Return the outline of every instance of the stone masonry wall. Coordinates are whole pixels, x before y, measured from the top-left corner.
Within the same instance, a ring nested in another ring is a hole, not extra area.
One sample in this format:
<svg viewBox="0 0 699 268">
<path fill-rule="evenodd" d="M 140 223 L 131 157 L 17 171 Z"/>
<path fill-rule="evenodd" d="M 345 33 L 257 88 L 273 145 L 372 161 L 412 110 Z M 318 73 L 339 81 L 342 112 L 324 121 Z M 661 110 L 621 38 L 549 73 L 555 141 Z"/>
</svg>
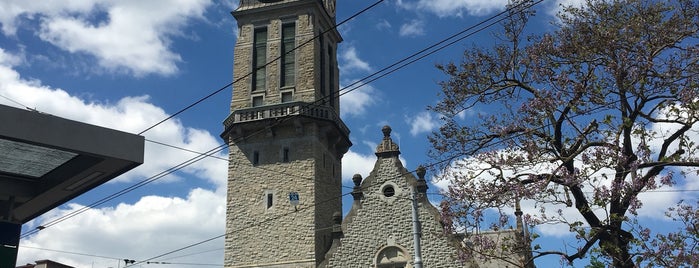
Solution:
<svg viewBox="0 0 699 268">
<path fill-rule="evenodd" d="M 363 182 L 364 198 L 361 202 L 361 207 L 354 207 L 343 223 L 344 237 L 340 241 L 340 246 L 331 250 L 335 250 L 327 261 L 327 267 L 375 267 L 377 253 L 386 246 L 397 246 L 404 249 L 409 256 L 411 266 L 413 258 L 412 206 L 410 196 L 410 188 L 416 180 L 402 165 L 397 156 L 378 159 L 372 172 Z M 456 248 L 452 241 L 445 236 L 436 210 L 426 199 L 422 198 L 419 204 L 419 216 L 422 226 L 421 252 L 424 267 L 463 267 L 456 257 Z M 396 190 L 395 197 L 385 197 L 381 188 L 391 184 Z"/>
<path fill-rule="evenodd" d="M 341 210 L 339 177 L 332 178 L 332 165 L 338 164 L 324 142 L 316 125 L 310 123 L 303 126 L 303 130 L 300 134 L 293 125 L 276 128 L 272 137 L 262 134 L 231 144 L 228 189 L 226 252 L 224 259 L 224 267 L 241 267 L 246 264 L 256 267 L 316 267 L 318 249 L 323 252 L 327 250 L 330 232 L 326 227 L 330 226 L 332 214 Z M 300 204 L 296 207 L 292 206 L 288 198 L 289 192 L 299 192 Z M 260 165 L 254 166 L 251 162 L 253 151 L 258 151 Z M 283 148 L 289 148 L 289 163 L 282 163 Z M 267 193 L 273 193 L 273 207 L 267 208 Z M 327 162 L 323 164 L 324 154 Z M 338 197 L 333 200 L 330 196 Z"/>
</svg>

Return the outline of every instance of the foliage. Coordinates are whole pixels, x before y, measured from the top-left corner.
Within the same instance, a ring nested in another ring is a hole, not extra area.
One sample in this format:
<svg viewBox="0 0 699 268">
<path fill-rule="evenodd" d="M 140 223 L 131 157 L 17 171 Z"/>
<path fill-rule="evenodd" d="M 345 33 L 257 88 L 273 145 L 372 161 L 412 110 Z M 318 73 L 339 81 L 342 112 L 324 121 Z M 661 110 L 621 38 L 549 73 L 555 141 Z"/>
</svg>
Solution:
<svg viewBox="0 0 699 268">
<path fill-rule="evenodd" d="M 433 148 L 430 154 L 437 160 L 460 159 L 443 165 L 441 175 L 452 183 L 443 207 L 445 221 L 460 229 L 492 224 L 504 227 L 516 199 L 536 207 L 523 217 L 527 225 L 566 224 L 577 240 L 572 248 L 563 250 L 536 245 L 533 256 L 560 255 L 567 263 L 582 259 L 594 249 L 600 252 L 599 259 L 617 267 L 633 267 L 641 263 L 662 264 L 658 261 L 668 255 L 676 255 L 678 248 L 660 249 L 652 243 L 684 244 L 691 238 L 660 234 L 654 238 L 633 232 L 644 229 L 636 220 L 642 204 L 639 193 L 683 185 L 688 176 L 694 176 L 699 166 L 698 147 L 691 136 L 698 133 L 699 109 L 699 7 L 696 1 L 589 0 L 581 7 L 567 7 L 560 12 L 553 32 L 523 37 L 531 11 L 511 9 L 512 18 L 504 26 L 499 43 L 490 48 L 475 47 L 467 49 L 461 62 L 437 65 L 450 78 L 440 83 L 442 101 L 429 109 L 443 115 L 444 123 L 430 138 Z M 696 214 L 675 208 L 671 213 L 696 228 Z M 464 121 L 464 112 L 477 109 L 487 111 Z M 485 222 L 487 212 L 496 214 L 505 219 Z M 678 257 L 671 260 L 683 264 L 686 260 Z"/>
</svg>

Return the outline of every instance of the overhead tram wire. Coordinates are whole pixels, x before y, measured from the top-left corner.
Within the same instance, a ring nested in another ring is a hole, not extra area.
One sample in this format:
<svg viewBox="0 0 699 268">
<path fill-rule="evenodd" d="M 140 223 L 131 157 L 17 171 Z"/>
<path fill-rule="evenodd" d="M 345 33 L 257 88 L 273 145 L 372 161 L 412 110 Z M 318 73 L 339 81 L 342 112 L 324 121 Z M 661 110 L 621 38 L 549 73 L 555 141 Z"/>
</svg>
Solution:
<svg viewBox="0 0 699 268">
<path fill-rule="evenodd" d="M 486 23 L 497 18 L 504 14 L 508 14 L 513 9 L 519 8 L 528 9 L 544 1 L 539 0 L 524 7 L 524 2 L 520 3 L 490 17 L 442 40 L 431 45 L 377 71 L 344 87 L 338 91 L 338 97 L 349 93 L 361 87 L 386 76 L 452 45 L 460 41 L 484 30 L 512 16 L 511 14 L 488 24 Z M 308 104 L 307 106 L 314 106 L 306 108 L 320 107 L 327 99 L 333 98 L 335 93 L 333 93 Z M 340 23 L 336 27 L 380 3 L 379 1 Z M 294 48 L 292 51 L 297 49 L 331 30 L 328 30 Z M 197 152 L 182 148 L 153 141 L 150 141 L 162 145 L 195 153 Z M 265 67 L 270 64 L 280 59 L 283 55 L 276 58 L 264 65 Z M 251 72 L 236 80 L 236 82 L 251 74 Z M 478 29 L 468 34 L 461 36 L 463 34 L 477 28 Z M 219 157 L 211 156 L 219 159 L 228 160 Z M 353 188 L 346 186 L 342 186 L 346 188 Z M 456 38 L 450 42 L 447 41 Z M 212 94 L 219 93 L 217 91 Z M 434 48 L 436 49 L 429 51 Z"/>
<path fill-rule="evenodd" d="M 154 263 L 152 260 L 202 244 L 223 237 L 228 233 L 227 233 L 178 249 L 172 251 L 149 259 L 149 261 L 144 261 L 140 264 L 177 264 L 175 263 Z M 62 253 L 95 257 L 118 260 L 122 260 L 122 258 L 109 257 L 91 254 L 65 251 L 40 248 L 25 246 L 19 246 L 22 247 L 40 250 L 53 251 Z M 162 260 L 163 261 L 206 253 L 223 250 L 223 248 L 218 248 L 209 250 L 168 258 Z M 655 190 L 644 192 L 642 193 L 651 193 L 656 192 L 660 193 L 667 192 L 699 192 L 699 189 L 680 189 L 676 190 Z M 426 195 L 438 195 L 445 196 L 445 193 L 435 192 L 427 192 Z M 403 173 L 393 178 L 398 178 L 408 174 L 411 174 L 417 170 L 414 170 Z M 426 166 L 427 167 L 434 166 L 450 160 L 443 160 Z M 241 229 L 228 232 L 233 233 L 257 226 L 248 226 Z M 280 218 L 292 214 L 289 213 L 270 220 L 276 220 Z M 345 193 L 338 198 L 341 198 L 352 193 Z M 378 184 L 370 185 L 363 188 L 364 189 Z M 315 204 L 311 204 L 310 206 L 315 206 Z M 210 264 L 201 264 L 205 266 Z M 308 209 L 308 207 L 300 209 Z M 259 224 L 268 222 L 265 221 Z M 334 200 L 334 198 L 328 201 Z M 326 227 L 321 229 L 327 229 Z"/>
<path fill-rule="evenodd" d="M 341 96 L 379 79 L 403 68 L 452 45 L 462 40 L 480 32 L 485 29 L 498 23 L 512 16 L 514 14 L 510 14 L 499 19 L 484 26 L 486 23 L 512 11 L 512 10 L 521 8 L 520 11 L 534 7 L 545 0 L 539 0 L 529 5 L 525 6 L 526 2 L 522 2 L 473 25 L 468 27 L 461 31 L 437 42 L 402 59 L 385 67 L 380 70 L 352 83 L 341 90 L 347 90 L 339 95 Z M 477 28 L 478 29 L 461 37 L 461 35 Z M 366 80 L 369 82 L 361 83 Z"/>
<path fill-rule="evenodd" d="M 349 194 L 344 194 L 338 197 L 333 197 L 319 202 L 315 202 L 306 206 L 293 211 L 290 211 L 264 220 L 232 231 L 197 242 L 180 248 L 173 250 L 167 252 L 135 263 L 125 267 L 129 267 L 145 263 L 180 251 L 187 249 L 224 237 L 228 234 L 245 230 L 250 228 L 257 227 L 261 225 L 269 222 L 276 221 L 284 217 L 298 213 L 300 211 L 306 210 L 314 207 L 319 204 L 330 202 Z"/>
<path fill-rule="evenodd" d="M 159 255 L 142 261 L 140 261 L 125 267 L 130 267 L 136 265 L 145 263 L 177 252 L 197 246 L 227 236 L 225 235 L 236 233 L 250 228 L 257 227 L 269 222 L 278 220 L 282 218 L 316 206 L 320 204 L 327 203 L 351 194 L 351 192 L 345 193 L 337 197 L 333 197 L 322 201 L 310 204 L 295 211 L 291 211 L 287 213 L 281 214 L 275 217 L 269 218 L 259 222 L 251 224 L 235 230 L 194 243 Z M 409 170 L 390 178 L 391 179 L 395 179 L 400 178 L 408 174 L 411 174 L 417 171 L 417 169 L 413 170 Z M 437 162 L 429 164 L 423 167 L 427 168 L 441 164 L 446 161 L 450 161 L 454 159 L 450 159 L 446 160 L 441 160 Z M 367 185 L 362 188 L 364 190 L 370 187 L 378 185 L 378 181 L 373 184 Z M 314 231 L 318 231 L 320 229 L 314 229 Z"/>
<path fill-rule="evenodd" d="M 453 156 L 453 157 L 438 162 L 432 165 L 435 165 L 439 163 L 450 161 L 460 156 Z M 436 52 L 437 51 L 442 49 L 447 46 L 455 43 L 456 41 L 454 41 L 445 46 L 443 46 L 434 51 L 430 52 L 428 55 Z M 504 18 L 502 19 L 490 24 L 483 28 L 481 28 L 477 31 L 480 31 L 498 22 L 503 20 Z M 345 94 L 349 92 L 358 88 L 358 87 L 357 87 L 346 90 L 348 91 L 341 94 Z M 543 0 L 536 2 L 528 7 L 528 8 L 533 6 L 543 1 Z M 415 60 L 401 66 L 399 69 L 411 63 L 417 61 Z M 465 38 L 474 34 L 475 33 L 473 33 L 461 38 L 457 40 L 461 40 Z M 502 12 L 495 16 L 498 16 L 505 13 L 506 12 Z M 426 55 L 421 56 L 423 57 L 417 58 L 420 59 L 426 57 Z M 388 74 L 383 74 L 383 75 L 379 77 L 380 78 Z M 374 81 L 379 78 L 376 78 L 372 80 L 370 81 Z M 489 18 L 491 19 L 485 20 L 487 21 L 492 19 L 494 18 Z M 322 100 L 317 100 L 316 103 L 320 101 Z M 395 70 L 390 71 L 394 73 Z M 405 59 L 401 61 L 404 61 L 408 59 L 406 59 Z M 395 64 L 391 66 L 394 66 L 398 64 Z M 385 68 L 383 70 L 387 69 L 389 68 Z M 472 28 L 476 28 L 474 27 L 469 27 Z M 443 43 L 445 42 L 441 42 L 439 43 Z M 333 96 L 329 96 L 327 97 L 331 97 Z M 482 24 L 484 23 L 479 23 Z M 420 53 L 415 53 L 418 54 Z M 410 57 L 407 58 L 409 59 Z"/>
<path fill-rule="evenodd" d="M 428 55 L 432 54 L 442 49 L 446 46 L 443 46 L 438 49 L 420 57 L 418 59 L 411 61 L 406 64 L 400 66 L 400 67 L 390 71 L 389 73 L 390 73 L 394 72 L 399 69 L 405 67 L 405 66 L 425 57 Z M 378 79 L 387 75 L 388 73 L 382 75 L 377 78 L 372 79 L 368 82 L 358 86 L 354 88 L 349 89 L 345 92 L 341 93 L 340 96 L 356 89 L 360 87 Z M 444 162 L 451 161 L 459 157 L 464 156 L 462 155 L 458 155 L 448 158 L 450 159 L 445 159 L 432 164 L 429 166 L 433 166 Z M 150 259 L 150 260 L 179 251 L 195 246 L 202 243 L 198 243 L 195 245 L 191 245 L 185 248 L 182 248 L 178 250 L 173 251 L 169 253 L 158 256 Z M 170 117 L 145 130 L 141 133 L 145 132 L 162 123 L 174 117 L 174 115 Z M 204 100 L 209 97 L 214 95 L 219 92 L 223 90 L 224 89 L 221 89 L 217 91 L 202 99 L 197 102 L 198 103 Z M 465 38 L 474 34 L 475 33 L 473 33 L 461 38 L 456 41 L 449 43 L 447 46 Z M 193 104 L 184 109 L 180 110 L 177 114 L 178 114 L 192 107 L 197 104 Z M 398 65 L 400 63 L 395 63 L 390 66 L 385 68 L 380 71 L 379 72 L 389 69 L 390 67 Z M 533 6 L 543 1 L 544 0 L 541 0 L 527 7 L 528 8 Z M 344 90 L 350 87 L 351 86 L 355 85 L 359 82 L 356 82 L 348 86 L 343 89 Z M 362 80 L 366 80 L 374 75 L 376 75 L 378 72 L 376 73 L 365 78 Z M 699 191 L 699 190 L 676 190 L 679 191 Z M 167 146 L 179 149 L 184 149 L 173 146 L 167 145 L 165 146 Z M 401 62 L 406 61 L 411 57 L 408 57 L 408 58 L 401 60 Z M 495 23 L 493 23 L 492 23 L 485 27 L 486 28 L 493 25 Z M 198 153 L 187 149 L 184 150 L 192 152 L 194 153 Z M 664 191 L 648 191 L 651 192 L 666 192 Z M 166 145 L 164 144 L 157 142 L 153 142 L 159 144 Z M 496 23 L 503 20 L 504 19 L 502 19 L 495 22 Z M 224 233 L 224 235 L 215 238 L 219 238 L 226 235 Z M 207 242 L 214 239 L 211 239 L 204 241 Z M 226 88 L 232 84 L 234 83 L 232 83 L 228 85 L 227 84 Z M 348 193 L 341 195 L 344 196 L 350 193 Z M 499 16 L 499 15 L 505 13 L 503 12 L 497 15 Z M 485 28 L 480 28 L 479 31 L 484 29 Z M 667 191 L 674 192 L 673 190 L 669 190 Z M 436 44 L 431 47 L 433 47 L 439 44 Z M 471 27 L 469 28 L 475 28 L 475 26 Z M 25 235 L 21 236 L 25 238 Z M 430 194 L 435 194 L 433 193 L 427 193 Z M 499 142 L 505 142 L 503 141 L 505 140 L 501 141 Z M 487 21 L 491 19 L 493 18 L 486 20 Z M 443 43 L 445 42 L 441 42 L 439 43 Z M 424 49 L 425 51 L 428 49 Z M 420 53 L 416 53 L 416 55 L 418 54 Z M 73 216 L 75 215 L 71 215 L 71 217 Z M 141 186 L 136 187 L 137 188 Z M 483 23 L 478 23 L 481 24 Z M 449 37 L 452 38 L 454 37 Z M 208 155 L 203 155 L 206 156 Z"/>
<path fill-rule="evenodd" d="M 506 17 L 489 24 L 487 26 L 479 28 L 477 31 L 469 34 L 438 48 L 437 49 L 410 61 L 388 72 L 370 80 L 367 82 L 359 86 L 350 89 L 348 85 L 342 89 L 347 91 L 341 93 L 337 92 L 340 96 L 348 93 L 370 82 L 374 81 L 400 69 L 419 60 L 459 41 L 464 39 L 493 25 L 496 23 L 501 21 L 508 17 L 512 16 L 512 13 Z M 445 42 L 448 40 L 453 38 L 465 32 L 469 29 L 474 29 L 476 26 L 481 25 L 488 21 L 492 20 L 503 14 L 508 13 L 512 9 L 521 7 L 524 4 L 520 3 L 521 4 L 516 5 L 485 20 L 473 26 L 467 28 L 467 30 L 461 31 L 459 34 L 453 35 L 433 45 L 426 49 L 421 50 L 421 51 L 403 59 L 398 62 L 391 65 L 373 74 L 375 75 L 388 69 L 393 66 L 395 66 L 401 62 L 405 62 L 411 58 L 416 56 L 427 50 Z M 97 205 L 102 204 L 124 194 L 151 182 L 153 182 L 149 180 L 141 185 L 136 186 L 132 189 L 128 188 L 127 187 L 126 192 L 120 193 L 112 198 L 103 202 L 96 201 Z M 331 95 L 324 97 L 306 105 L 307 106 L 299 109 L 307 108 L 313 105 L 313 106 L 317 107 L 321 105 L 325 98 L 335 97 L 332 93 Z M 85 211 L 91 207 L 85 207 L 78 212 L 71 213 L 64 216 L 69 218 Z M 357 14 L 353 15 L 353 17 L 358 15 L 373 7 L 383 1 L 379 1 L 366 8 Z M 55 224 L 66 219 L 60 218 L 56 220 L 51 222 L 45 226 L 42 227 L 47 227 Z M 39 229 L 35 229 L 21 236 L 25 237 L 39 231 Z M 540 0 L 524 8 L 530 8 L 537 4 L 538 4 L 544 1 Z M 276 122 L 278 124 L 285 120 L 289 119 L 291 116 L 287 116 Z M 439 162 L 450 161 L 460 156 L 457 155 L 448 159 Z M 150 129 L 167 120 L 164 120 L 159 123 L 143 131 L 144 132 Z M 169 174 L 183 167 L 178 167 L 166 174 Z M 310 42 L 312 39 L 296 47 L 295 49 Z M 374 76 L 372 75 L 366 77 L 359 81 L 365 80 Z M 249 136 L 255 135 L 261 131 L 251 133 Z M 343 23 L 349 20 L 349 18 L 341 22 Z M 265 66 L 272 63 L 274 61 L 270 61 Z M 187 109 L 184 109 L 177 113 L 182 112 Z M 350 86 L 358 84 L 356 82 Z M 154 179 L 153 180 L 159 179 L 161 176 Z M 281 56 L 277 58 L 274 60 L 278 60 Z M 322 35 L 328 31 L 321 33 Z M 225 146 L 226 145 L 221 145 L 218 147 Z M 200 158 L 194 162 L 201 160 Z M 204 101 L 203 100 L 197 101 L 199 102 Z M 314 39 L 318 37 L 316 36 Z M 211 96 L 214 94 L 210 94 Z M 190 164 L 184 165 L 186 166 Z"/>
<path fill-rule="evenodd" d="M 289 51 L 269 61 L 259 68 L 264 68 L 273 63 L 282 59 L 286 54 L 291 53 L 304 46 L 314 41 L 329 32 L 335 30 L 340 26 L 357 17 L 367 11 L 375 7 L 385 0 L 379 0 L 345 19 L 310 39 L 300 44 Z M 203 97 L 191 104 L 185 107 L 138 133 L 140 135 L 177 116 L 178 115 L 195 106 L 207 99 L 221 92 L 236 83 L 252 75 L 256 70 L 252 70 L 244 75 L 220 88 Z"/>
<path fill-rule="evenodd" d="M 24 248 L 38 250 L 48 251 L 67 254 L 85 256 L 106 259 L 117 260 L 121 261 L 125 258 L 119 258 L 106 256 L 91 254 L 74 252 L 62 250 L 51 249 L 35 247 L 22 245 L 17 246 L 20 248 Z"/>
<path fill-rule="evenodd" d="M 36 110 L 29 107 L 21 103 L 20 102 L 8 97 L 4 95 L 0 94 L 0 98 L 1 97 L 7 100 L 20 106 L 25 109 L 32 111 L 36 111 Z"/>
<path fill-rule="evenodd" d="M 91 204 L 48 223 L 49 224 L 42 225 L 43 229 L 50 226 L 81 213 L 97 205 L 102 204 L 145 185 L 162 177 L 189 165 L 202 159 L 198 156 L 158 174 L 151 177 L 132 186 L 126 188 L 105 198 Z M 223 87 L 220 88 L 162 120 L 138 133 L 140 135 L 169 120 L 209 98 L 219 93 L 239 81 L 251 75 L 253 72 L 248 73 Z M 385 0 L 379 0 L 368 6 L 337 24 L 295 47 L 286 53 L 290 53 L 311 42 L 317 39 L 321 36 L 331 31 L 353 19 L 367 11 L 375 7 Z M 222 150 L 227 144 L 222 144 L 206 153 L 205 155 L 199 155 L 206 157 Z M 22 239 L 41 230 L 39 229 L 34 229 L 21 235 Z M 281 55 L 262 65 L 265 67 L 280 59 L 285 55 Z M 151 142 L 163 145 L 166 144 L 160 142 L 150 141 Z M 172 148 L 179 148 L 176 146 L 170 145 L 165 145 Z M 185 163 L 193 160 L 193 162 L 187 164 Z M 250 133 L 252 135 L 257 133 Z M 159 175 L 165 173 L 164 175 Z"/>
<path fill-rule="evenodd" d="M 408 61 L 424 52 L 479 26 L 502 15 L 507 13 L 512 9 L 521 7 L 524 4 L 520 3 L 481 22 L 426 48 L 403 59 L 387 67 L 348 86 L 343 88 L 344 92 L 337 91 L 340 96 L 348 93 L 370 82 L 374 81 L 400 69 L 459 41 L 485 29 L 504 19 L 503 18 L 478 29 L 474 32 L 446 44 L 428 53 L 410 61 Z M 177 166 L 169 169 L 163 175 L 159 174 L 145 180 L 96 202 L 48 223 L 41 226 L 45 228 L 81 213 L 95 206 L 103 204 L 131 191 L 132 191 L 162 177 L 202 159 L 197 156 L 193 159 L 193 162 L 186 164 L 188 161 Z M 344 23 L 379 4 L 384 0 L 380 0 L 352 16 L 335 26 L 336 27 Z M 307 107 L 299 108 L 302 109 L 313 106 L 318 107 L 324 102 L 326 98 L 332 98 L 335 94 L 331 94 L 306 105 Z M 179 111 L 175 114 L 181 113 L 207 98 L 223 90 L 219 89 L 206 97 Z M 304 45 L 331 30 L 326 31 L 294 48 L 294 50 Z M 392 70 L 377 77 L 372 77 L 381 73 L 406 61 L 408 62 Z M 145 132 L 175 116 L 171 116 L 141 132 Z M 20 236 L 23 238 L 35 233 L 40 229 L 34 229 Z M 359 86 L 352 88 L 348 88 L 370 78 L 374 78 Z M 227 146 L 224 144 L 216 148 L 209 151 L 206 155 L 211 155 L 213 150 Z M 287 116 L 276 122 L 277 125 L 291 116 Z M 544 0 L 540 0 L 526 7 L 530 8 Z M 281 56 L 269 62 L 265 66 L 281 58 Z M 256 135 L 259 131 L 251 133 L 248 136 Z M 506 18 L 513 15 L 509 14 Z M 248 73 L 246 76 L 252 74 Z"/>
<path fill-rule="evenodd" d="M 431 45 L 379 70 L 342 88 L 338 92 L 338 97 L 344 95 L 361 87 L 386 76 L 424 58 L 475 34 L 501 21 L 511 16 L 507 16 L 484 26 L 475 31 L 450 42 L 434 50 L 428 51 L 442 44 L 482 25 L 489 21 L 509 12 L 505 10 L 489 18 L 469 27 L 438 42 Z M 306 108 L 313 108 L 318 107 L 328 99 L 333 98 L 335 93 L 333 93 L 308 104 Z M 147 141 L 177 149 L 195 153 L 199 152 L 159 142 L 146 139 Z M 544 1 L 540 0 L 523 8 L 530 8 Z M 520 8 L 524 3 L 520 3 L 511 8 Z M 280 58 L 277 58 L 266 64 L 270 64 Z M 307 43 L 307 42 L 296 47 L 295 49 Z M 218 157 L 214 157 L 223 160 L 228 160 Z"/>
<path fill-rule="evenodd" d="M 145 141 L 171 148 L 196 154 L 200 155 L 204 155 L 205 153 L 200 152 L 189 149 L 179 146 L 169 144 L 153 140 L 147 139 L 145 139 Z M 209 157 L 225 161 L 229 161 L 229 159 L 220 157 L 214 155 L 210 155 L 207 157 Z"/>
<path fill-rule="evenodd" d="M 105 203 L 148 184 L 153 182 L 174 172 L 197 162 L 205 158 L 210 154 L 214 154 L 224 149 L 227 145 L 223 144 L 210 150 L 204 154 L 187 160 L 177 165 L 130 186 L 108 196 L 81 208 L 43 224 L 41 226 L 31 230 L 21 235 L 20 238 L 25 238 L 44 229 L 66 220 L 84 212 L 90 209 Z"/>
</svg>

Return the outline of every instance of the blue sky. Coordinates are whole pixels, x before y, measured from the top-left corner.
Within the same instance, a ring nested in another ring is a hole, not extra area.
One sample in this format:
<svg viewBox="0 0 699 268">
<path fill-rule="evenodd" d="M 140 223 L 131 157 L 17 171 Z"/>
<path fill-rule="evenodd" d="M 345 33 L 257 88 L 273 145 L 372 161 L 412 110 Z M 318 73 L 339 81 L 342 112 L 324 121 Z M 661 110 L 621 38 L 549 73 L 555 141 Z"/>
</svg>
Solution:
<svg viewBox="0 0 699 268">
<path fill-rule="evenodd" d="M 0 104 L 32 109 L 79 121 L 137 133 L 231 82 L 236 24 L 229 12 L 237 6 L 237 1 L 182 0 L 76 1 L 0 1 Z M 18 264 L 49 259 L 80 267 L 117 267 L 120 259 L 144 260 L 224 233 L 226 161 L 218 158 L 208 158 L 100 206 L 23 239 Z M 474 45 L 483 46 L 496 42 L 491 32 L 499 29 L 495 26 L 341 97 L 343 121 L 350 127 L 353 146 L 343 159 L 343 181 L 350 187 L 352 173 L 367 176 L 375 160 L 373 152 L 382 135 L 379 129 L 388 123 L 393 129 L 393 138 L 400 145 L 405 166 L 410 170 L 429 162 L 427 134 L 439 126 L 439 117 L 426 111 L 426 107 L 438 101 L 438 82 L 446 78 L 433 65 L 459 60 L 463 50 Z M 503 10 L 507 0 L 387 0 L 339 28 L 344 40 L 338 50 L 341 85 L 347 85 Z M 228 115 L 231 92 L 229 88 L 143 134 L 147 139 L 200 152 L 207 151 L 221 144 L 222 121 Z M 197 154 L 146 142 L 146 164 L 25 225 L 25 231 L 82 207 L 191 158 Z M 221 264 L 223 257 L 223 238 L 154 260 L 176 263 Z M 560 1 L 546 1 L 539 5 L 532 29 L 547 30 Z M 375 1 L 338 1 L 337 17 L 339 22 Z M 561 241 L 567 232 L 553 228 L 541 231 L 554 241 Z M 556 257 L 536 262 L 559 265 Z M 677 193 L 668 193 L 662 200 L 677 200 Z M 54 249 L 97 256 L 69 254 L 44 249 Z M 429 192 L 437 193 L 440 187 L 432 185 Z M 215 155 L 225 159 L 226 153 Z M 152 264 L 143 267 L 167 266 Z"/>
</svg>

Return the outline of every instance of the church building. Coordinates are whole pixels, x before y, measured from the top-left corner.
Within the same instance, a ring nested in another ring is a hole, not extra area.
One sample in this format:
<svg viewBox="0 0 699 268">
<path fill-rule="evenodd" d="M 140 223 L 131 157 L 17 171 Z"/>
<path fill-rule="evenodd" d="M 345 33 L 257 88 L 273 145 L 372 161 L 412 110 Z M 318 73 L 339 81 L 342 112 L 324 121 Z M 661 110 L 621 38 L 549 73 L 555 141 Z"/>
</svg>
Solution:
<svg viewBox="0 0 699 268">
<path fill-rule="evenodd" d="M 426 186 L 424 169 L 418 169 L 417 178 L 405 168 L 399 160 L 400 150 L 390 137 L 391 127 L 384 127 L 382 140 L 376 151 L 377 160 L 372 172 L 364 179 L 359 175 L 354 175 L 353 204 L 347 216 L 342 220 L 342 158 L 352 144 L 349 138 L 350 131 L 340 118 L 339 73 L 336 55 L 338 43 L 343 40 L 336 28 L 335 0 L 240 0 L 239 7 L 232 13 L 238 23 L 238 35 L 234 50 L 233 95 L 229 115 L 224 121 L 224 130 L 221 136 L 229 145 L 229 167 L 224 268 L 258 267 L 415 267 L 415 237 L 420 236 L 423 267 L 516 267 L 497 263 L 461 262 L 456 249 L 466 243 L 462 239 L 445 234 L 438 211 L 425 197 Z M 415 206 L 422 229 L 418 234 L 414 233 L 412 211 Z"/>
</svg>

